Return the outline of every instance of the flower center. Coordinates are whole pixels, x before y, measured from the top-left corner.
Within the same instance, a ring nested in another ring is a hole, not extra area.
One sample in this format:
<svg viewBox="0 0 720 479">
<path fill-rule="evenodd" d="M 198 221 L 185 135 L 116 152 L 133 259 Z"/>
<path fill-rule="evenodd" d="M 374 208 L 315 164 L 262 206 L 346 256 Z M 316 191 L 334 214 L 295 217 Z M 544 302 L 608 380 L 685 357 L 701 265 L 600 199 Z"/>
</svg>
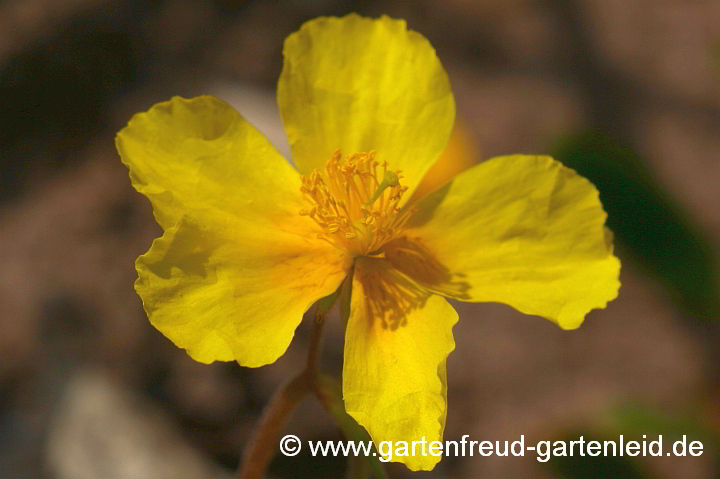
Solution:
<svg viewBox="0 0 720 479">
<path fill-rule="evenodd" d="M 403 195 L 408 188 L 400 184 L 400 171 L 387 170 L 388 163 L 375 160 L 375 151 L 354 154 L 344 157 L 338 149 L 327 163 L 324 173 L 316 170 L 308 177 L 303 176 L 301 190 L 310 208 L 301 210 L 300 214 L 312 218 L 321 228 L 318 237 L 346 251 L 353 256 L 382 254 L 380 250 L 387 242 L 400 235 L 413 212 L 412 208 L 400 208 L 399 204 Z"/>
</svg>

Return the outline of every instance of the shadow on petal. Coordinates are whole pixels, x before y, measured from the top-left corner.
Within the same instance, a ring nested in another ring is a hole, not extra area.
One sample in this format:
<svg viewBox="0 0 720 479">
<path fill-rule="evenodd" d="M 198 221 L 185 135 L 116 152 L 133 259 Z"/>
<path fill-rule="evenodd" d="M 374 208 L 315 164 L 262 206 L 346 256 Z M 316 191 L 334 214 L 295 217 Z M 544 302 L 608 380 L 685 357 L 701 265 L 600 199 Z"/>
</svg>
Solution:
<svg viewBox="0 0 720 479">
<path fill-rule="evenodd" d="M 365 300 L 366 316 L 369 320 L 368 328 L 372 329 L 374 321 L 380 321 L 383 329 L 395 330 L 407 324 L 407 317 L 411 311 L 422 308 L 432 293 L 419 285 L 401 272 L 395 269 L 383 258 L 360 257 L 357 261 L 355 277 L 357 281 L 361 282 Z M 354 289 L 353 294 L 357 293 Z"/>
<path fill-rule="evenodd" d="M 465 275 L 461 273 L 452 273 L 449 269 L 439 262 L 430 250 L 422 244 L 421 240 L 405 237 L 401 237 L 387 244 L 384 249 L 386 261 L 395 269 L 425 289 L 435 293 L 461 300 L 468 300 L 470 284 L 464 280 Z"/>
<path fill-rule="evenodd" d="M 174 271 L 188 277 L 207 278 L 214 277 L 215 271 L 207 269 L 214 246 L 207 237 L 198 233 L 199 229 L 184 219 L 174 227 L 169 230 L 161 237 L 156 239 L 153 244 L 160 255 L 151 259 L 148 253 L 138 258 L 148 270 L 161 279 L 170 280 Z"/>
<path fill-rule="evenodd" d="M 461 274 L 453 274 L 437 260 L 431 252 L 418 241 L 404 237 L 393 240 L 383 248 L 384 257 L 361 257 L 356 260 L 356 278 L 362 285 L 370 326 L 375 321 L 381 321 L 383 329 L 393 330 L 407 325 L 407 318 L 415 309 L 422 309 L 431 295 L 438 294 L 458 299 L 468 299 L 469 283 L 463 280 Z"/>
</svg>

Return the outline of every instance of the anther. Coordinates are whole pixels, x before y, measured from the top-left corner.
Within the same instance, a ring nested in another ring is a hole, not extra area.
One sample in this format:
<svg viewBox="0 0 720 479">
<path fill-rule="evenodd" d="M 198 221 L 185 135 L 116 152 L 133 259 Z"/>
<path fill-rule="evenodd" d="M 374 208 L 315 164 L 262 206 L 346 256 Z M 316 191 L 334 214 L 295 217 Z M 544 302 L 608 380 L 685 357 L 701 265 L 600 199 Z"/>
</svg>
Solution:
<svg viewBox="0 0 720 479">
<path fill-rule="evenodd" d="M 309 205 L 299 211 L 300 215 L 310 217 L 323 231 L 316 236 L 354 255 L 376 251 L 405 227 L 407 214 L 398 207 L 406 187 L 400 185 L 401 176 L 399 171 L 387 171 L 387 161 L 379 162 L 374 151 L 366 153 L 356 153 L 343 158 L 340 151 L 336 151 L 327 163 L 324 176 L 317 170 L 302 179 L 301 190 Z M 390 188 L 389 194 L 383 194 Z M 369 198 L 367 203 L 362 202 Z M 370 197 L 374 188 L 374 194 Z"/>
</svg>

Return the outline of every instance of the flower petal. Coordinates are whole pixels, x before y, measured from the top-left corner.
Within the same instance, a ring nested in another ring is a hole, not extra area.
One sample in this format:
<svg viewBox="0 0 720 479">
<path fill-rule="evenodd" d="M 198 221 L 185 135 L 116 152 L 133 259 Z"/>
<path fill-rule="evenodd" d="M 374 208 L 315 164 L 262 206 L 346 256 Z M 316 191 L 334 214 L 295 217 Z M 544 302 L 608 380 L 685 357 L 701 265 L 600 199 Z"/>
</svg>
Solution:
<svg viewBox="0 0 720 479">
<path fill-rule="evenodd" d="M 304 313 L 314 302 L 336 290 L 345 275 L 345 260 L 319 242 L 313 246 L 299 237 L 276 231 L 250 231 L 252 226 L 219 232 L 184 219 L 155 241 L 149 252 L 139 257 L 136 263 L 139 276 L 135 286 L 153 325 L 197 361 L 204 362 L 237 360 L 243 366 L 256 367 L 271 363 L 285 352 Z"/>
<path fill-rule="evenodd" d="M 123 160 L 129 167 L 133 185 L 152 201 L 156 218 L 166 232 L 136 263 L 139 276 L 136 286 L 152 324 L 198 361 L 235 360 L 246 366 L 258 366 L 272 362 L 285 351 L 303 314 L 314 301 L 333 292 L 340 284 L 349 266 L 348 261 L 333 247 L 316 239 L 312 219 L 298 215 L 302 205 L 300 177 L 264 137 L 227 104 L 212 97 L 201 97 L 190 100 L 178 98 L 154 106 L 149 112 L 136 115 L 127 127 L 118 134 L 117 146 Z"/>
<path fill-rule="evenodd" d="M 297 168 L 306 175 L 316 169 L 322 170 L 334 151 L 340 148 L 345 155 L 376 150 L 379 161 L 389 161 L 391 169 L 403 171 L 402 183 L 410 188 L 409 197 L 425 173 L 443 151 L 448 141 L 455 117 L 455 105 L 448 77 L 429 42 L 419 33 L 407 30 L 405 21 L 391 19 L 385 16 L 375 20 L 351 14 L 341 18 L 319 18 L 308 22 L 286 39 L 284 47 L 284 64 L 278 85 L 278 102 Z"/>
<path fill-rule="evenodd" d="M 393 461 L 403 462 L 412 470 L 431 470 L 441 457 L 431 455 L 428 446 L 429 442 L 442 440 L 446 409 L 446 358 L 455 347 L 451 329 L 459 316 L 443 297 L 427 293 L 410 295 L 405 298 L 396 298 L 405 311 L 402 321 L 396 321 L 389 309 L 378 310 L 375 306 L 383 302 L 382 293 L 394 294 L 394 289 L 403 290 L 411 286 L 382 259 L 357 258 L 353 280 L 352 311 L 346 332 L 343 380 L 344 398 L 347 412 L 366 428 L 377 445 L 384 441 L 393 441 L 396 449 L 399 441 L 406 441 L 412 449 L 412 441 L 426 440 L 425 456 L 419 443 L 414 455 L 400 456 L 393 454 Z"/>
<path fill-rule="evenodd" d="M 483 302 L 487 301 L 507 303 L 523 313 L 544 316 L 567 330 L 579 327 L 589 310 L 605 307 L 618 293 L 620 261 L 613 255 L 611 233 L 604 226 L 606 216 L 594 185 L 550 157 L 515 155 L 491 159 L 461 174 L 452 182 L 419 202 L 419 210 L 411 220 L 408 235 L 424 256 L 431 256 L 434 267 L 424 271 L 404 256 L 388 253 L 387 260 L 427 288 L 458 299 Z"/>
<path fill-rule="evenodd" d="M 117 134 L 116 145 L 123 162 L 128 166 L 133 186 L 151 200 L 158 223 L 166 230 L 186 215 L 203 218 L 206 211 L 221 212 L 265 225 L 273 223 L 281 225 L 279 215 L 291 223 L 282 225 L 287 229 L 301 231 L 309 221 L 296 214 L 303 205 L 300 191 L 301 183 L 299 175 L 275 149 L 266 138 L 228 104 L 211 96 L 201 96 L 189 100 L 178 97 L 166 102 L 156 104 L 148 112 L 136 114 L 125 128 Z"/>
</svg>

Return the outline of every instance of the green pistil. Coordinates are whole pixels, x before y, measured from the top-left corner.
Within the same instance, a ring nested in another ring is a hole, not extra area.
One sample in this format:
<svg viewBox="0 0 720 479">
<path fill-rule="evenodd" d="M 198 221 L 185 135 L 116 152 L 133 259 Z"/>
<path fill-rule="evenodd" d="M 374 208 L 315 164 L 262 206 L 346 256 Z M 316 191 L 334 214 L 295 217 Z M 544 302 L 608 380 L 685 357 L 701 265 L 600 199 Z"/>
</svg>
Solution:
<svg viewBox="0 0 720 479">
<path fill-rule="evenodd" d="M 369 201 L 365 203 L 365 206 L 369 206 L 377 200 L 388 187 L 394 187 L 399 185 L 399 180 L 395 172 L 390 171 L 386 171 L 384 175 L 383 181 L 379 184 L 377 190 Z"/>
</svg>

